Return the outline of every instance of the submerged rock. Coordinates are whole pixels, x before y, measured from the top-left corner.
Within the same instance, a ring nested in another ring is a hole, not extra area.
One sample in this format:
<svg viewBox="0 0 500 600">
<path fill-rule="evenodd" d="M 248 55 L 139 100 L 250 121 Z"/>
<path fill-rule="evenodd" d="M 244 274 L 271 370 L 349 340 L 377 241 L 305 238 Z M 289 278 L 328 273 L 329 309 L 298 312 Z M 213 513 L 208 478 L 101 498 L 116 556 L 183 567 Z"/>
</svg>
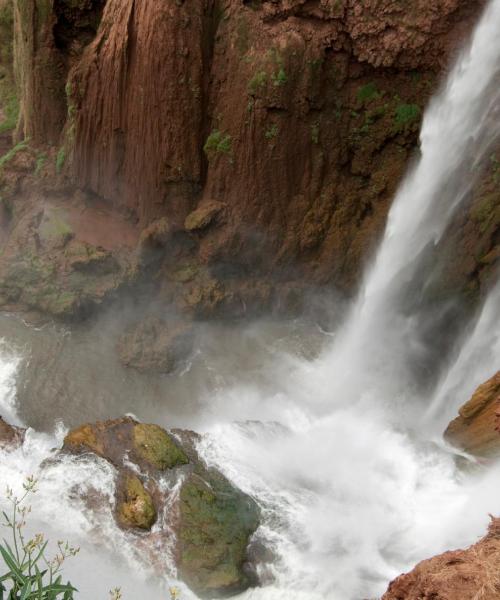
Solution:
<svg viewBox="0 0 500 600">
<path fill-rule="evenodd" d="M 500 370 L 490 379 L 478 387 L 469 401 L 460 408 L 458 417 L 451 422 L 445 432 L 445 439 L 455 446 L 471 454 L 481 457 L 500 457 Z"/>
<path fill-rule="evenodd" d="M 166 526 L 161 517 L 167 511 L 169 523 L 167 533 L 171 538 L 171 530 L 175 532 L 174 554 L 180 576 L 192 590 L 202 598 L 229 596 L 243 591 L 256 581 L 249 564 L 249 542 L 259 525 L 260 510 L 254 500 L 237 488 L 218 471 L 205 465 L 198 455 L 196 446 L 199 436 L 193 432 L 175 429 L 175 435 L 156 425 L 139 423 L 133 419 L 126 417 L 116 420 L 84 425 L 68 433 L 64 441 L 63 452 L 75 454 L 93 453 L 110 462 L 116 469 L 117 480 L 115 514 L 118 524 L 125 529 L 148 531 L 156 522 L 155 535 L 161 535 Z M 169 481 L 167 493 L 163 483 Z"/>
<path fill-rule="evenodd" d="M 498 575 L 500 559 L 500 519 L 492 519 L 487 535 L 477 543 L 465 550 L 449 551 L 420 563 L 410 572 L 399 577 L 391 583 L 381 600 L 479 600 L 497 600 L 500 596 L 500 579 Z"/>
<path fill-rule="evenodd" d="M 192 352 L 194 341 L 194 329 L 191 324 L 181 321 L 167 322 L 160 318 L 152 317 L 147 318 L 129 328 L 119 340 L 117 347 L 121 362 L 126 366 L 134 368 L 139 371 L 146 372 L 170 373 L 186 360 Z"/>
</svg>

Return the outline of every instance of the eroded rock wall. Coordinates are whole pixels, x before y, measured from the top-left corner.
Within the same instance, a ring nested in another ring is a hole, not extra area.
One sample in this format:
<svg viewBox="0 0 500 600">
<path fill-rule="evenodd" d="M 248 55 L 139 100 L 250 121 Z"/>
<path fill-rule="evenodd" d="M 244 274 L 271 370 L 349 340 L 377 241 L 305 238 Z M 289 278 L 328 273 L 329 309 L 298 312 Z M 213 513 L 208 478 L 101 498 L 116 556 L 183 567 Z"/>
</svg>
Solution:
<svg viewBox="0 0 500 600">
<path fill-rule="evenodd" d="M 20 126 L 34 144 L 52 144 L 58 173 L 67 185 L 76 186 L 130 218 L 146 240 L 156 228 L 168 231 L 175 244 L 153 241 L 158 281 L 164 281 L 182 308 L 202 317 L 233 308 L 237 314 L 272 302 L 275 282 L 334 286 L 347 295 L 354 293 L 365 263 L 381 235 L 391 200 L 417 147 L 419 127 L 424 107 L 478 17 L 484 1 L 444 0 L 431 5 L 424 0 L 411 4 L 393 0 L 296 0 L 182 0 L 163 2 L 128 0 L 40 0 L 27 4 L 16 0 L 16 68 L 22 96 Z M 439 289 L 454 290 L 469 286 L 474 294 L 497 263 L 499 218 L 496 162 L 491 163 L 487 176 L 450 233 L 451 241 L 443 254 L 464 256 L 464 260 L 447 262 L 436 275 Z M 489 205 L 482 206 L 487 191 Z"/>
</svg>

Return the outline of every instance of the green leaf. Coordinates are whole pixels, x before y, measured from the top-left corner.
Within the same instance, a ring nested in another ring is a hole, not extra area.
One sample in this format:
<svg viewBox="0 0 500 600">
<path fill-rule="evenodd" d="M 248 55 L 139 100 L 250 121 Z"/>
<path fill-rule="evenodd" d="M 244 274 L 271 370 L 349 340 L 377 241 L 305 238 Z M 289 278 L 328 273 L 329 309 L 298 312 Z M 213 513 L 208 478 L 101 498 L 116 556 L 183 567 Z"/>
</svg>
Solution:
<svg viewBox="0 0 500 600">
<path fill-rule="evenodd" d="M 27 599 L 31 593 L 32 585 L 32 583 L 29 579 L 23 587 L 21 591 L 20 599 L 18 600 L 27 600 Z"/>
<path fill-rule="evenodd" d="M 25 585 L 26 578 L 24 576 L 20 567 L 16 562 L 15 558 L 9 550 L 8 543 L 6 548 L 0 545 L 0 552 L 6 564 L 12 573 L 13 579 L 17 580 L 21 585 Z"/>
</svg>

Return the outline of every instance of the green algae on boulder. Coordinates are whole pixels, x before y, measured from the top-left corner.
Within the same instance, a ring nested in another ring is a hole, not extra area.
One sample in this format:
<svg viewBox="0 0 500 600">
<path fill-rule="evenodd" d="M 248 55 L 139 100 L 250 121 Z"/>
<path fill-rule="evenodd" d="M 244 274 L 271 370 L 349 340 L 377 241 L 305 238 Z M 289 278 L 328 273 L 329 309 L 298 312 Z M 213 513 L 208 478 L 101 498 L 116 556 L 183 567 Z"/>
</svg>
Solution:
<svg viewBox="0 0 500 600">
<path fill-rule="evenodd" d="M 184 482 L 181 489 L 179 503 L 180 518 L 177 535 L 179 539 L 178 560 L 179 575 L 193 591 L 203 598 L 210 598 L 233 595 L 242 591 L 252 584 L 251 578 L 244 569 L 247 558 L 247 549 L 251 535 L 256 531 L 259 521 L 259 509 L 254 501 L 235 487 L 224 477 L 215 471 L 209 471 L 196 469 Z"/>
<path fill-rule="evenodd" d="M 117 519 L 120 525 L 125 528 L 136 528 L 146 530 L 150 530 L 157 518 L 157 512 L 152 497 L 146 489 L 140 479 L 135 475 L 131 473 L 126 473 L 121 479 L 118 486 L 117 495 Z"/>
<path fill-rule="evenodd" d="M 133 437 L 134 449 L 141 459 L 160 470 L 170 469 L 185 464 L 189 462 L 188 458 L 184 452 L 162 428 L 156 425 L 136 424 L 133 430 Z"/>
</svg>

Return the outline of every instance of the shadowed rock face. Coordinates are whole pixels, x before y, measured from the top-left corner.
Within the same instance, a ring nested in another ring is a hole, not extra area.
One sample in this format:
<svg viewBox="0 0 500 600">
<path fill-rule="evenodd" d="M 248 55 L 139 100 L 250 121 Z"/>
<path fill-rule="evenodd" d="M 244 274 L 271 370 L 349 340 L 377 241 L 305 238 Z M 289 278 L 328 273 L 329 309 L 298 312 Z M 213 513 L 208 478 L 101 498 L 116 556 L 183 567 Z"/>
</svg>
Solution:
<svg viewBox="0 0 500 600">
<path fill-rule="evenodd" d="M 448 442 L 471 454 L 481 457 L 492 458 L 500 456 L 500 372 L 497 372 L 490 380 L 479 386 L 469 401 L 460 408 L 458 417 L 451 422 L 444 434 Z"/>
<path fill-rule="evenodd" d="M 259 510 L 254 501 L 232 485 L 225 477 L 215 470 L 205 466 L 196 453 L 197 435 L 192 432 L 175 431 L 175 437 L 158 426 L 139 423 L 130 418 L 122 418 L 117 420 L 84 425 L 68 433 L 65 439 L 62 452 L 78 455 L 92 453 L 108 461 L 115 467 L 117 475 L 115 517 L 119 525 L 125 529 L 149 531 L 156 521 L 155 535 L 167 535 L 171 539 L 173 529 L 175 533 L 174 552 L 180 577 L 202 598 L 229 596 L 240 592 L 256 581 L 249 569 L 248 545 L 259 524 Z M 169 516 L 169 529 L 159 518 L 167 505 Z M 165 492 L 161 483 L 165 479 L 172 487 L 178 486 L 178 491 Z M 154 561 L 154 546 L 150 550 Z"/>
<path fill-rule="evenodd" d="M 486 600 L 495 600 L 500 597 L 500 579 L 498 575 L 498 567 L 500 560 L 500 519 L 493 519 L 490 525 L 488 533 L 481 541 L 465 550 L 450 551 L 420 563 L 409 573 L 399 577 L 391 583 L 381 600 L 475 600 L 479 598 Z"/>
</svg>

